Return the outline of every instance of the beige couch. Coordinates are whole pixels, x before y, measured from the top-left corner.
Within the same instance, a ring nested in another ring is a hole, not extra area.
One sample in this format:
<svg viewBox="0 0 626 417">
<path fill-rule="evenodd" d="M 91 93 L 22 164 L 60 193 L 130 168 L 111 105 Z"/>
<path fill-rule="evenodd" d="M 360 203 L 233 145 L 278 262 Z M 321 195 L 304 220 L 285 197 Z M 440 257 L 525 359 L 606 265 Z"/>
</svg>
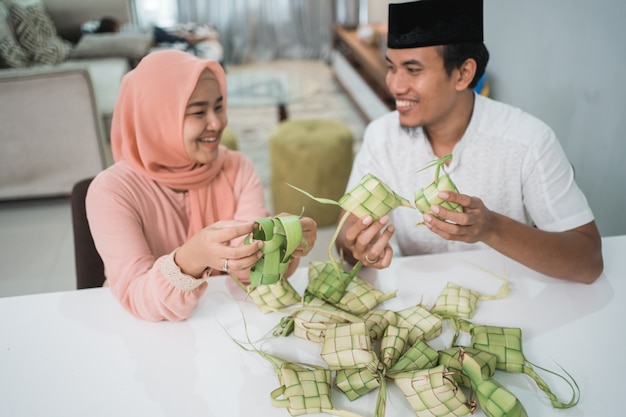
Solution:
<svg viewBox="0 0 626 417">
<path fill-rule="evenodd" d="M 78 45 L 67 43 L 71 54 L 57 63 L 40 64 L 23 68 L 0 68 L 0 200 L 68 195 L 74 183 L 83 178 L 92 176 L 111 163 L 110 146 L 108 135 L 114 105 L 123 75 L 132 67 L 127 56 L 99 56 L 95 54 L 82 54 L 88 58 L 73 55 Z M 14 29 L 9 12 L 12 3 L 19 3 L 25 7 L 33 3 L 43 2 L 45 9 L 55 24 L 58 34 L 76 42 L 80 36 L 80 27 L 85 21 L 112 14 L 125 23 L 132 21 L 128 0 L 0 0 L 0 32 L 8 27 Z"/>
</svg>

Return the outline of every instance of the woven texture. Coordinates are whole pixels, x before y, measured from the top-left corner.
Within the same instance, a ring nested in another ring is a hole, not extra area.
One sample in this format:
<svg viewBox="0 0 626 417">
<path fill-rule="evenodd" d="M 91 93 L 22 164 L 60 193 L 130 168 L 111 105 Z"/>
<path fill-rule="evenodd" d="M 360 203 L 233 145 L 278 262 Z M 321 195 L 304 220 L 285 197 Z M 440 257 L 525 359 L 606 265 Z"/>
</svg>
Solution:
<svg viewBox="0 0 626 417">
<path fill-rule="evenodd" d="M 375 220 L 388 213 L 395 208 L 401 206 L 412 207 L 409 201 L 400 196 L 374 175 L 370 174 L 366 174 L 357 185 L 356 185 L 338 201 L 340 207 L 360 218 L 369 215 Z"/>
<path fill-rule="evenodd" d="M 461 416 L 470 414 L 470 409 L 467 404 L 467 400 L 462 390 L 458 388 L 451 378 L 447 378 L 447 370 L 441 365 L 433 368 L 406 374 L 408 375 L 394 379 L 396 384 L 401 390 L 418 416 L 431 416 L 435 417 L 444 416 Z"/>
<path fill-rule="evenodd" d="M 431 311 L 434 313 L 446 316 L 451 316 L 463 318 L 472 318 L 476 310 L 478 301 L 480 298 L 480 294 L 475 291 L 461 287 L 451 282 L 448 282 L 441 293 L 438 297 Z"/>
<path fill-rule="evenodd" d="M 471 330 L 471 341 L 474 348 L 486 351 L 496 356 L 497 360 L 497 369 L 512 372 L 523 372 L 526 360 L 522 351 L 521 334 L 521 330 L 517 328 L 510 328 L 491 326 L 480 326 L 474 326 Z"/>
<path fill-rule="evenodd" d="M 452 378 L 460 385 L 470 388 L 471 386 L 470 381 L 467 376 L 462 373 L 462 364 L 460 358 L 460 347 L 446 349 L 438 351 L 438 363 L 445 366 L 448 370 L 452 372 Z M 483 375 L 491 377 L 495 374 L 497 358 L 488 352 L 472 348 L 464 347 L 463 350 L 473 358 L 481 367 L 481 371 Z"/>
<path fill-rule="evenodd" d="M 421 339 L 427 341 L 437 337 L 442 332 L 442 318 L 432 313 L 425 308 L 419 305 L 417 305 L 398 312 L 398 326 L 406 327 L 410 329 L 409 338 L 409 343 L 413 344 L 416 340 Z"/>
<path fill-rule="evenodd" d="M 286 407 L 292 416 L 296 416 L 305 414 L 320 413 L 326 410 L 332 409 L 330 393 L 331 372 L 325 369 L 309 369 L 296 365 L 287 363 L 281 367 L 281 374 L 279 379 L 282 380 L 283 385 L 280 390 L 275 390 L 272 397 L 276 399 L 281 395 L 285 398 L 286 402 L 274 401 L 275 405 Z"/>
<path fill-rule="evenodd" d="M 249 287 L 248 295 L 259 308 L 262 312 L 266 313 L 284 308 L 298 303 L 302 300 L 299 294 L 287 280 L 280 280 L 273 284 L 261 285 L 254 288 Z"/>
</svg>

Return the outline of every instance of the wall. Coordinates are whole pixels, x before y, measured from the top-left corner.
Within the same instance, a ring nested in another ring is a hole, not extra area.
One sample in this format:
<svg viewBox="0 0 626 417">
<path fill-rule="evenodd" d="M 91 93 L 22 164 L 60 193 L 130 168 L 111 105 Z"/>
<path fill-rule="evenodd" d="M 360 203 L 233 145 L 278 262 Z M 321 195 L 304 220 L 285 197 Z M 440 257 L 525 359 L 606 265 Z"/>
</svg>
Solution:
<svg viewBox="0 0 626 417">
<path fill-rule="evenodd" d="M 487 69 L 491 87 L 492 97 L 519 107 L 542 119 L 554 129 L 575 169 L 577 182 L 587 197 L 603 236 L 626 234 L 626 139 L 621 136 L 626 134 L 626 79 L 621 73 L 626 67 L 626 32 L 623 28 L 623 20 L 626 15 L 626 0 L 591 1 L 585 0 L 484 0 L 484 24 L 485 42 L 492 56 Z M 388 0 L 369 0 L 369 17 L 372 24 L 386 21 Z"/>
<path fill-rule="evenodd" d="M 542 119 L 553 127 L 575 169 L 577 182 L 586 195 L 603 236 L 626 234 L 626 140 L 622 137 L 626 132 L 626 79 L 621 73 L 626 67 L 626 32 L 623 28 L 623 19 L 626 14 L 626 3 L 622 0 L 607 0 L 591 2 L 587 0 L 518 0 L 514 1 L 484 0 L 485 42 L 492 55 L 487 69 L 494 98 L 517 106 Z"/>
</svg>

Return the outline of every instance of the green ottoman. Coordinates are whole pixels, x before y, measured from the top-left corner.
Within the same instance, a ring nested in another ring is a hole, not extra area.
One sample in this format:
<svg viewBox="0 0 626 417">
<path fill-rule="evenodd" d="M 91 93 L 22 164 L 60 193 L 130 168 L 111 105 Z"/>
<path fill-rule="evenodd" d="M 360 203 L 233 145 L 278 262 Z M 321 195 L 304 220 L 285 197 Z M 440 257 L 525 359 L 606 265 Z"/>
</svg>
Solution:
<svg viewBox="0 0 626 417">
<path fill-rule="evenodd" d="M 220 143 L 230 149 L 235 151 L 239 150 L 238 145 L 238 143 L 236 135 L 233 130 L 232 130 L 228 127 L 226 127 L 223 131 Z"/>
<path fill-rule="evenodd" d="M 348 127 L 341 122 L 323 119 L 292 119 L 280 123 L 270 135 L 271 194 L 274 213 L 286 212 L 299 215 L 304 207 L 304 215 L 313 218 L 320 227 L 336 224 L 340 211 L 339 206 L 322 204 L 315 201 L 287 185 L 289 183 L 308 192 L 314 196 L 338 201 L 344 193 L 352 166 L 353 156 L 353 137 Z"/>
</svg>

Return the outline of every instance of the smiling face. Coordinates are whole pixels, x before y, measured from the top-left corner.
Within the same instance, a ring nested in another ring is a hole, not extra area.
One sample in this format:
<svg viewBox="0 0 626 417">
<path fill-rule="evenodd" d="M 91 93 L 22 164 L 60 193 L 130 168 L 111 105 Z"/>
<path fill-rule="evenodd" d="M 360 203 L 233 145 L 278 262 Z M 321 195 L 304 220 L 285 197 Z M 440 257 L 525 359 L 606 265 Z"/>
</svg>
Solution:
<svg viewBox="0 0 626 417">
<path fill-rule="evenodd" d="M 396 107 L 399 113 L 401 126 L 410 127 L 422 126 L 426 128 L 445 124 L 454 114 L 459 94 L 466 90 L 466 85 L 460 81 L 459 70 L 455 69 L 450 75 L 445 71 L 443 59 L 436 46 L 404 49 L 389 49 L 386 56 L 388 67 L 386 78 L 387 85 L 396 100 Z"/>
<path fill-rule="evenodd" d="M 212 72 L 207 69 L 202 72 L 194 90 L 189 98 L 185 112 L 183 126 L 184 143 L 186 152 L 190 159 L 199 164 L 210 165 L 217 157 L 219 150 L 219 145 L 222 133 L 227 124 L 227 116 L 223 97 L 220 91 L 218 82 Z"/>
</svg>

